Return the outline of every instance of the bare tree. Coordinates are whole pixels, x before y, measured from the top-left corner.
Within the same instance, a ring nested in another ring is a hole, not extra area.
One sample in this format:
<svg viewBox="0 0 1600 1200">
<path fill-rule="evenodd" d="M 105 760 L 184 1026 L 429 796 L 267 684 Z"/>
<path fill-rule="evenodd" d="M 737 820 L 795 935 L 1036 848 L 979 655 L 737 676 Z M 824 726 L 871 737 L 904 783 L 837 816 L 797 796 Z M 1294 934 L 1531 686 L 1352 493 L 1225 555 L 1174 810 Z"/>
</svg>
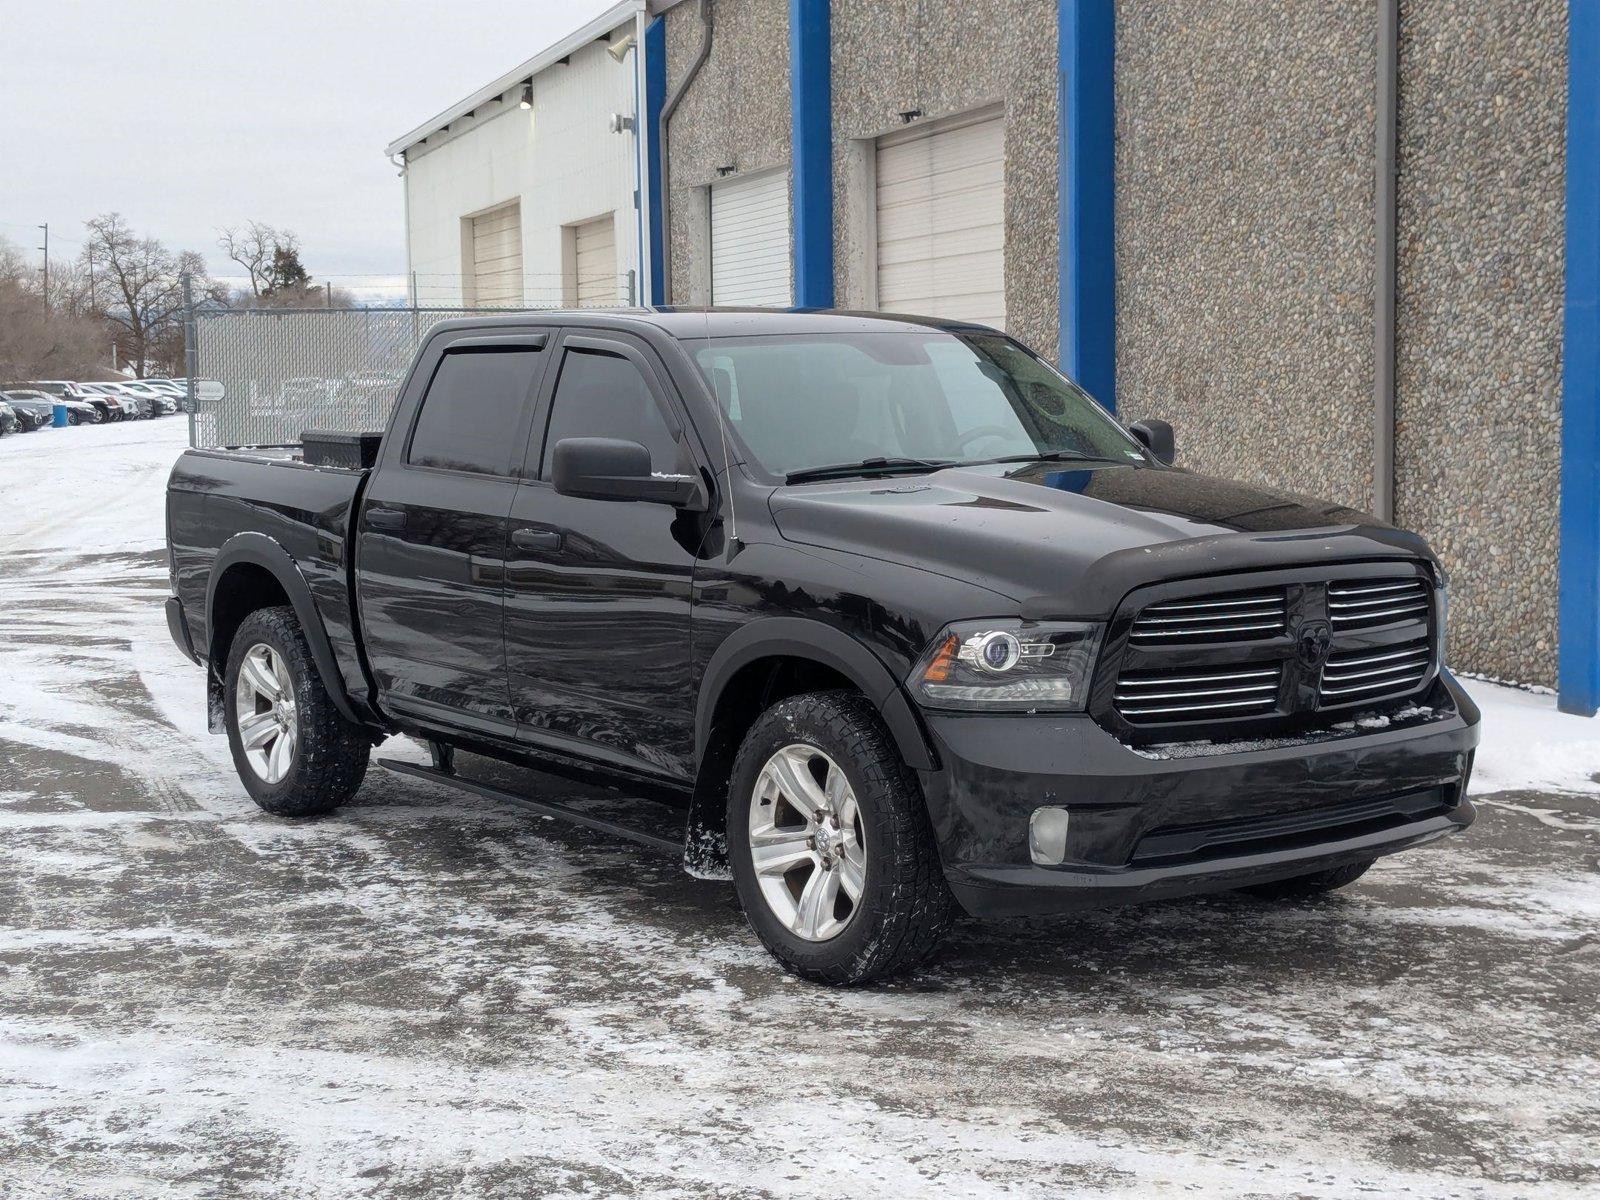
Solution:
<svg viewBox="0 0 1600 1200">
<path fill-rule="evenodd" d="M 292 231 L 278 229 L 266 223 L 252 220 L 244 228 L 230 227 L 221 230 L 218 244 L 230 260 L 245 269 L 252 299 L 257 302 L 274 287 L 275 265 L 285 255 L 298 256 L 299 245 L 297 237 Z"/>
<path fill-rule="evenodd" d="M 159 348 L 163 359 L 169 358 L 175 330 L 180 338 L 183 318 L 182 275 L 195 276 L 199 293 L 210 288 L 202 256 L 190 250 L 174 254 L 154 238 L 139 238 L 120 214 L 108 213 L 86 222 L 89 237 L 84 249 L 85 256 L 92 256 L 96 267 L 100 301 L 107 321 L 115 328 L 125 357 L 130 359 L 139 378 L 144 376 L 153 364 L 154 352 Z"/>
<path fill-rule="evenodd" d="M 0 380 L 17 381 L 39 378 L 91 378 L 104 371 L 95 362 L 105 352 L 99 321 L 44 304 L 38 273 L 14 244 L 0 237 Z M 53 271 L 50 290 L 57 291 Z"/>
</svg>

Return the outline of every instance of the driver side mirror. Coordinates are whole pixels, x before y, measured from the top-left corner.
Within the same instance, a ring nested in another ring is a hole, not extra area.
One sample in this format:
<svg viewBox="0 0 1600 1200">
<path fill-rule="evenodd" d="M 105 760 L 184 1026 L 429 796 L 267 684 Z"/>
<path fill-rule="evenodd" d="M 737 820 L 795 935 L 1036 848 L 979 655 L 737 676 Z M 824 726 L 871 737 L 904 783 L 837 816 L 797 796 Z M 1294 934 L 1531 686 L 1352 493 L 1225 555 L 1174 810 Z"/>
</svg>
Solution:
<svg viewBox="0 0 1600 1200">
<path fill-rule="evenodd" d="M 1175 441 L 1173 427 L 1168 422 L 1154 418 L 1132 423 L 1129 427 L 1130 431 L 1158 461 L 1170 466 L 1175 462 Z"/>
<path fill-rule="evenodd" d="M 566 438 L 556 444 L 553 455 L 553 484 L 559 494 L 599 500 L 657 502 L 692 511 L 705 511 L 708 502 L 702 482 L 694 476 L 652 474 L 649 449 L 637 442 L 608 438 Z"/>
</svg>

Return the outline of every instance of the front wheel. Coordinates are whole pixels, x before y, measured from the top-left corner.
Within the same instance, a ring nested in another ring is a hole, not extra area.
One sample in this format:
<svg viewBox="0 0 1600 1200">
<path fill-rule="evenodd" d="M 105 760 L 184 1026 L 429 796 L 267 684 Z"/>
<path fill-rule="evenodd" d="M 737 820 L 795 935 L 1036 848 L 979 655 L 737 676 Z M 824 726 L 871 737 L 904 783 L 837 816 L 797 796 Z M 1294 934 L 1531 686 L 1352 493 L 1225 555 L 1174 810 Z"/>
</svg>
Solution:
<svg viewBox="0 0 1600 1200">
<path fill-rule="evenodd" d="M 957 909 L 942 872 L 938 851 L 917 780 L 900 756 L 873 706 L 860 694 L 838 691 L 803 695 L 780 701 L 761 715 L 744 740 L 732 771 L 728 817 L 730 858 L 738 893 L 749 923 L 769 952 L 791 973 L 816 983 L 852 986 L 911 969 L 934 952 L 951 926 Z"/>
<path fill-rule="evenodd" d="M 353 796 L 365 776 L 371 747 L 364 731 L 339 713 L 318 674 L 303 632 L 291 608 L 277 607 L 255 611 L 238 627 L 226 667 L 225 724 L 236 768 L 247 791 L 263 810 L 280 816 L 310 816 L 329 812 Z"/>
</svg>

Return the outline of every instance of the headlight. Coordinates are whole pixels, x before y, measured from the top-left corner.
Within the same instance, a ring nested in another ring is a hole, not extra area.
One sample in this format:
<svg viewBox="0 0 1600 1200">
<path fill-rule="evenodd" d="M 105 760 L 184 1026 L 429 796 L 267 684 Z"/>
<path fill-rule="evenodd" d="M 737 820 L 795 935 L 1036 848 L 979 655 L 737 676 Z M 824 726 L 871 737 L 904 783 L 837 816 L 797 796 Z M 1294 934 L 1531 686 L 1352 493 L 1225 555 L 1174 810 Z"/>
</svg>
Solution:
<svg viewBox="0 0 1600 1200">
<path fill-rule="evenodd" d="M 1027 622 L 1015 618 L 958 622 L 944 628 L 917 662 L 907 682 L 912 694 L 928 707 L 992 711 L 1082 711 L 1086 706 L 1088 687 L 1103 629 L 1100 624 L 1079 622 Z"/>
</svg>

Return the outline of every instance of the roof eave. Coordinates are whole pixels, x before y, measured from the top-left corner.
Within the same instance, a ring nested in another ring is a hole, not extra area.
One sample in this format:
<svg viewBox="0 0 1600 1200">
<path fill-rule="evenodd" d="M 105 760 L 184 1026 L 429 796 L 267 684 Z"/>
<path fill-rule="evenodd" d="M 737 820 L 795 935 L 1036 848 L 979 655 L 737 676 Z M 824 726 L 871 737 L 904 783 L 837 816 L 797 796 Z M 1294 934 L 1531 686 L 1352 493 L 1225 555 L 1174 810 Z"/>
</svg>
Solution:
<svg viewBox="0 0 1600 1200">
<path fill-rule="evenodd" d="M 577 50 L 634 18 L 637 13 L 647 10 L 646 0 L 621 0 L 609 9 L 479 90 L 388 144 L 383 152 L 391 157 L 408 149 L 509 90 L 565 58 Z"/>
</svg>

